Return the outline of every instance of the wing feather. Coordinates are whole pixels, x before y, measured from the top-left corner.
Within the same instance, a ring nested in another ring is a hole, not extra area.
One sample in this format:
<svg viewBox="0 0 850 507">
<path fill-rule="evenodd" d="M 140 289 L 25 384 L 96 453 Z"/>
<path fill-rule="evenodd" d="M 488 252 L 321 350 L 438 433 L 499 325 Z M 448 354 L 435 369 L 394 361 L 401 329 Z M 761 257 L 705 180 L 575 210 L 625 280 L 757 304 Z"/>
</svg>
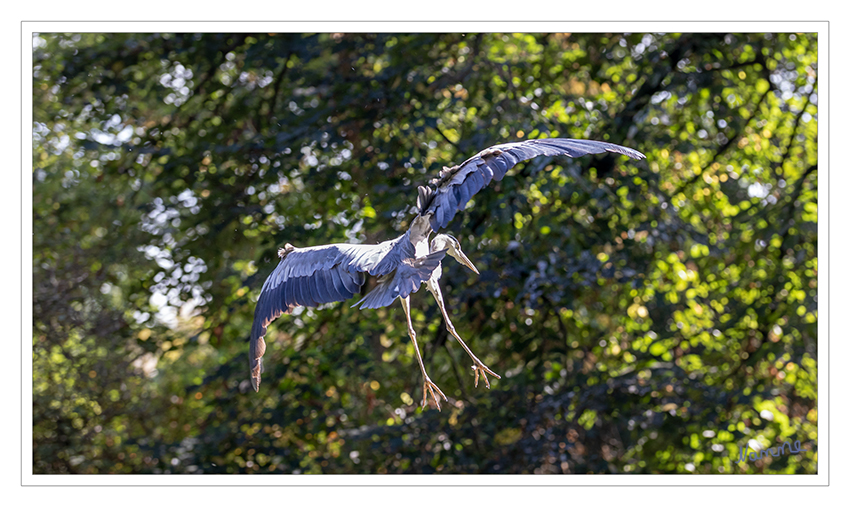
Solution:
<svg viewBox="0 0 850 507">
<path fill-rule="evenodd" d="M 465 185 L 457 185 L 453 188 L 456 188 L 459 194 L 458 203 L 458 209 L 464 209 L 466 205 L 471 198 L 472 194 L 470 192 L 469 186 Z"/>
<path fill-rule="evenodd" d="M 346 270 L 347 271 L 341 271 L 340 274 L 343 283 L 347 291 L 353 294 L 359 292 L 360 286 L 355 279 L 354 275 L 350 272 Z"/>
<path fill-rule="evenodd" d="M 334 287 L 336 291 L 340 296 L 340 300 L 344 300 L 349 298 L 353 296 L 353 292 L 349 292 L 341 278 L 340 269 L 330 269 L 329 272 L 332 278 L 332 282 Z"/>
<path fill-rule="evenodd" d="M 310 301 L 306 303 L 306 306 L 318 306 L 320 303 L 320 299 L 316 293 L 315 280 L 316 278 L 315 273 L 313 276 L 300 278 L 302 285 L 302 289 L 306 294 Z"/>
<path fill-rule="evenodd" d="M 493 171 L 495 180 L 500 181 L 502 180 L 507 171 L 507 163 L 502 159 L 498 160 L 492 159 L 484 160 L 484 163 Z"/>
<path fill-rule="evenodd" d="M 478 169 L 483 178 L 483 186 L 488 186 L 494 175 L 494 174 L 491 168 L 490 168 L 485 164 L 479 164 Z"/>
<path fill-rule="evenodd" d="M 436 183 L 436 189 L 420 190 L 418 200 L 420 215 L 430 214 L 431 227 L 435 231 L 445 228 L 458 211 L 462 211 L 472 197 L 494 179 L 499 182 L 511 168 L 518 163 L 539 156 L 561 156 L 576 157 L 607 152 L 621 154 L 637 160 L 646 158 L 643 154 L 636 150 L 607 142 L 560 138 L 536 139 L 513 143 L 500 144 L 481 151 L 458 166 L 442 170 L 440 179 Z"/>
<path fill-rule="evenodd" d="M 434 219 L 439 223 L 447 223 L 448 221 L 446 215 L 446 211 L 448 210 L 448 206 L 441 206 L 436 209 L 436 213 Z"/>
<path fill-rule="evenodd" d="M 316 281 L 323 303 L 337 301 L 342 296 L 335 291 L 330 273 L 328 270 L 324 270 L 317 272 L 317 281 Z"/>
</svg>

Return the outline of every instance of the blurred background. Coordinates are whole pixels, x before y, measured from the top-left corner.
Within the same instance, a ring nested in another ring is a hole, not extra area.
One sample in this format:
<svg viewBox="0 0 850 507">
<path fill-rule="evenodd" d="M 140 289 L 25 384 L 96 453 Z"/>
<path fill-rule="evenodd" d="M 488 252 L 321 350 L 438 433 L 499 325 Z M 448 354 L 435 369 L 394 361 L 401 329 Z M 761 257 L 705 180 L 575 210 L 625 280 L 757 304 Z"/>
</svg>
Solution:
<svg viewBox="0 0 850 507">
<path fill-rule="evenodd" d="M 817 473 L 817 39 L 813 34 L 123 34 L 33 34 L 33 473 Z M 444 329 L 439 309 L 424 290 L 412 297 L 414 322 L 428 373 L 450 399 L 441 410 L 420 408 L 422 379 L 399 305 L 374 311 L 351 310 L 348 302 L 295 311 L 270 325 L 261 392 L 249 389 L 247 344 L 256 298 L 284 243 L 305 246 L 337 242 L 378 242 L 401 234 L 413 216 L 417 186 L 492 144 L 540 137 L 571 137 L 615 142 L 645 152 L 645 162 L 610 155 L 575 159 L 539 158 L 519 165 L 479 195 L 449 226 L 481 273 L 479 277 L 450 259 L 444 265 L 443 292 L 459 334 L 502 379 L 474 388 L 468 357 Z M 758 451 L 798 440 L 804 452 L 736 464 L 742 446 Z"/>
</svg>

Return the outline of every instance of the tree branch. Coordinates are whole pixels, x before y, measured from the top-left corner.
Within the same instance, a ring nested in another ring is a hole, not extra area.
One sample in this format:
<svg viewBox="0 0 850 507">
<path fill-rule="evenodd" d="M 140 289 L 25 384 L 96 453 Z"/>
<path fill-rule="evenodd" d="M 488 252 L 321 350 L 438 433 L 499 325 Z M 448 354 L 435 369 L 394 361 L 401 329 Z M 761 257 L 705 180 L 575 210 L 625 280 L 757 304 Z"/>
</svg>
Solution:
<svg viewBox="0 0 850 507">
<path fill-rule="evenodd" d="M 287 67 L 293 53 L 291 50 L 287 55 L 277 76 L 275 76 L 275 83 L 273 87 L 273 93 L 270 99 L 268 115 L 268 120 L 270 121 L 275 109 L 280 90 L 281 84 L 287 72 Z M 268 121 L 266 125 L 268 127 Z"/>
<path fill-rule="evenodd" d="M 459 151 L 460 151 L 460 147 L 454 142 L 448 138 L 444 132 L 439 128 L 438 124 L 435 123 L 434 129 L 449 143 Z"/>
<path fill-rule="evenodd" d="M 670 196 L 674 196 L 682 191 L 686 188 L 694 183 L 731 147 L 738 142 L 744 132 L 749 124 L 753 119 L 766 98 L 772 90 L 770 86 L 761 96 L 753 109 L 750 117 L 743 127 L 725 142 L 715 153 L 712 158 L 701 170 L 699 174 L 695 174 L 687 181 L 678 187 Z"/>
<path fill-rule="evenodd" d="M 784 167 L 784 165 L 788 158 L 799 128 L 802 116 L 804 115 L 806 109 L 810 103 L 811 97 L 815 92 L 813 92 L 807 96 L 805 103 L 795 119 L 794 124 L 787 144 L 786 145 L 779 163 L 774 165 L 774 175 L 776 170 Z"/>
<path fill-rule="evenodd" d="M 457 379 L 459 387 L 465 400 L 475 403 L 475 400 L 469 396 L 465 389 L 463 384 L 463 380 L 460 374 L 457 366 L 456 361 L 450 348 L 448 345 L 448 341 L 446 338 L 443 343 L 448 355 L 450 362 L 451 367 L 454 374 Z M 444 329 L 442 326 L 440 329 Z"/>
</svg>

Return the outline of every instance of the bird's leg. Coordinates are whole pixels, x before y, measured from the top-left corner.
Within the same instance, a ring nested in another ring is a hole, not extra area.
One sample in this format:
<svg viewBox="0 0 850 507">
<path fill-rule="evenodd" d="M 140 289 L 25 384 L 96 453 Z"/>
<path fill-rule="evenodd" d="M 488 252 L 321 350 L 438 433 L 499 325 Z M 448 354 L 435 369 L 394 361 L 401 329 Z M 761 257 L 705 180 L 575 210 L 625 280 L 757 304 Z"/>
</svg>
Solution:
<svg viewBox="0 0 850 507">
<path fill-rule="evenodd" d="M 424 408 L 427 403 L 427 392 L 429 391 L 436 404 L 437 408 L 441 411 L 439 399 L 434 392 L 435 390 L 446 401 L 448 401 L 446 397 L 436 384 L 433 383 L 427 374 L 418 347 L 416 340 L 416 334 L 412 324 L 410 312 L 410 296 L 404 298 L 400 298 L 402 306 L 405 312 L 406 316 L 409 335 L 413 343 L 417 358 L 424 378 L 422 407 Z"/>
<path fill-rule="evenodd" d="M 448 331 L 460 344 L 474 362 L 472 367 L 475 371 L 475 388 L 478 384 L 479 374 L 483 377 L 486 386 L 489 390 L 490 386 L 487 376 L 488 373 L 499 379 L 502 378 L 490 369 L 480 360 L 476 357 L 468 346 L 464 342 L 456 331 L 454 326 L 450 319 L 444 303 L 438 281 L 431 279 L 428 284 L 428 289 L 434 296 L 442 313 Z"/>
</svg>

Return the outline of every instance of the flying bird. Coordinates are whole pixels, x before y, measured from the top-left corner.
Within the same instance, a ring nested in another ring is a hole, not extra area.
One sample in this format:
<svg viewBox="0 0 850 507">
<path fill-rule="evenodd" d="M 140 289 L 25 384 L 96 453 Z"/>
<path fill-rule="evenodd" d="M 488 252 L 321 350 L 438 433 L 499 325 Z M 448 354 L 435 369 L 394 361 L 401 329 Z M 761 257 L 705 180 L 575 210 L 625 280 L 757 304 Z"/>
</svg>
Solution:
<svg viewBox="0 0 850 507">
<path fill-rule="evenodd" d="M 375 287 L 354 305 L 362 309 L 372 309 L 389 306 L 398 298 L 406 316 L 409 336 L 412 341 L 424 380 L 422 406 L 426 406 L 428 392 L 440 410 L 439 394 L 447 402 L 446 397 L 427 374 L 418 347 L 410 313 L 410 295 L 418 290 L 423 283 L 436 300 L 449 332 L 468 354 L 473 363 L 476 388 L 480 374 L 489 388 L 488 374 L 500 378 L 474 354 L 458 334 L 449 317 L 439 286 L 442 261 L 447 254 L 477 274 L 478 270 L 464 253 L 457 239 L 449 234 L 438 234 L 429 241 L 431 235 L 445 228 L 458 212 L 463 210 L 471 198 L 493 180 L 500 181 L 514 165 L 538 156 L 559 156 L 578 157 L 590 154 L 615 153 L 639 160 L 646 157 L 636 150 L 606 142 L 560 138 L 528 140 L 491 146 L 458 165 L 444 168 L 428 187 L 418 186 L 417 214 L 407 231 L 399 237 L 377 244 L 334 244 L 300 248 L 287 244 L 277 252 L 281 261 L 264 283 L 256 306 L 250 340 L 249 361 L 251 384 L 259 392 L 267 326 L 278 317 L 298 306 L 314 307 L 327 303 L 345 301 L 361 291 L 368 275 L 378 278 Z"/>
</svg>

